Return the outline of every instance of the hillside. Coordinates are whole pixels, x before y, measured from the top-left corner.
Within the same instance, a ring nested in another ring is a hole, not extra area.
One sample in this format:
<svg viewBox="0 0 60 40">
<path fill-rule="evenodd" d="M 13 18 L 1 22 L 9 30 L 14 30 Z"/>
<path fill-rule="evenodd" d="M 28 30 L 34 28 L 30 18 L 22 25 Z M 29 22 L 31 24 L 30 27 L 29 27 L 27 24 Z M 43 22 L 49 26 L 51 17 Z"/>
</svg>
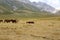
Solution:
<svg viewBox="0 0 60 40">
<path fill-rule="evenodd" d="M 24 1 L 11 0 L 0 0 L 0 18 L 25 18 L 23 17 L 27 18 L 31 18 L 32 16 L 32 18 L 37 17 L 43 17 L 52 16 L 52 14 L 44 11 L 40 11 L 40 9 L 36 7 L 35 6 L 28 3 L 22 2 Z"/>
<path fill-rule="evenodd" d="M 43 2 L 33 2 L 32 4 L 38 8 L 42 11 L 52 12 L 53 13 L 56 9 L 53 7 Z"/>
</svg>

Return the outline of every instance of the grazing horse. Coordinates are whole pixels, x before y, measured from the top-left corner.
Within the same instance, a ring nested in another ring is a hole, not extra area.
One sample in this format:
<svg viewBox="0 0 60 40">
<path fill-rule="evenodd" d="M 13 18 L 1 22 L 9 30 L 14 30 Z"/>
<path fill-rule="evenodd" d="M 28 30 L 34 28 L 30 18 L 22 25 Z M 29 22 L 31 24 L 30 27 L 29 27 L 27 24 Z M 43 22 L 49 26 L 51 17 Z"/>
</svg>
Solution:
<svg viewBox="0 0 60 40">
<path fill-rule="evenodd" d="M 17 23 L 17 20 L 9 20 L 13 23 Z"/>
<path fill-rule="evenodd" d="M 10 20 L 4 20 L 4 22 L 10 23 Z"/>
<path fill-rule="evenodd" d="M 0 20 L 0 23 L 4 21 L 2 20 Z"/>
<path fill-rule="evenodd" d="M 25 23 L 31 24 L 35 24 L 34 23 L 33 21 L 29 21 Z"/>
<path fill-rule="evenodd" d="M 4 24 L 6 22 L 7 23 L 11 23 L 9 22 L 16 23 L 17 23 L 17 20 L 10 19 L 12 20 L 4 20 Z"/>
</svg>

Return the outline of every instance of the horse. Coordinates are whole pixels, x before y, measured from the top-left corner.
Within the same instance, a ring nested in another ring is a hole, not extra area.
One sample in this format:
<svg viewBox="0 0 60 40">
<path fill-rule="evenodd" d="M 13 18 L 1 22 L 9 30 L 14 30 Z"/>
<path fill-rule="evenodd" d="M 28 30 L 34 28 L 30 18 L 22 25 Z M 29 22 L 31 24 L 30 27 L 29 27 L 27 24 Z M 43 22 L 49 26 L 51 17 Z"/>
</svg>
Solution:
<svg viewBox="0 0 60 40">
<path fill-rule="evenodd" d="M 34 23 L 33 21 L 29 21 L 25 23 L 31 24 L 35 24 Z"/>
<path fill-rule="evenodd" d="M 2 20 L 0 20 L 0 23 L 4 21 Z"/>
<path fill-rule="evenodd" d="M 9 20 L 13 23 L 17 23 L 17 20 L 10 19 L 12 20 Z"/>
<path fill-rule="evenodd" d="M 12 21 L 10 20 L 6 20 L 8 19 L 4 20 L 4 24 L 5 22 L 9 23 Z"/>
</svg>

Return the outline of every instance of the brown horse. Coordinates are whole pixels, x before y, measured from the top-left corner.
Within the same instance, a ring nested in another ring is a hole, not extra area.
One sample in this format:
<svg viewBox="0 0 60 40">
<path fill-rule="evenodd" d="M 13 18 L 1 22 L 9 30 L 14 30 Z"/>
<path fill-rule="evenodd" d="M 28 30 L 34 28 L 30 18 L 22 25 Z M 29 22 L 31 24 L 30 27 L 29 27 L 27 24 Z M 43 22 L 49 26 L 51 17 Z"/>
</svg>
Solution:
<svg viewBox="0 0 60 40">
<path fill-rule="evenodd" d="M 4 21 L 2 20 L 0 20 L 0 23 Z"/>
<path fill-rule="evenodd" d="M 11 21 L 6 19 L 5 21 L 4 19 L 4 23 L 7 22 L 5 23 L 10 23 Z"/>
<path fill-rule="evenodd" d="M 17 23 L 17 20 L 10 19 L 12 20 L 4 20 L 4 22 L 8 23 L 12 22 L 13 23 Z"/>
<path fill-rule="evenodd" d="M 25 23 L 31 24 L 35 24 L 34 23 L 33 21 L 29 21 Z"/>
<path fill-rule="evenodd" d="M 12 20 L 14 19 L 10 20 L 12 23 L 17 23 L 17 20 Z"/>
</svg>

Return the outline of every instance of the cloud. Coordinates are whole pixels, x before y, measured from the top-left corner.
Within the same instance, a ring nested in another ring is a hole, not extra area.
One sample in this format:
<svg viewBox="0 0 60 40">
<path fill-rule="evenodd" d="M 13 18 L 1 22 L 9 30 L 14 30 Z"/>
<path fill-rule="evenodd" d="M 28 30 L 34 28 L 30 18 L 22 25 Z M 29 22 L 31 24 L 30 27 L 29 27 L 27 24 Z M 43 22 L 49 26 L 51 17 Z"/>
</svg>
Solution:
<svg viewBox="0 0 60 40">
<path fill-rule="evenodd" d="M 60 9 L 60 0 L 32 0 L 30 1 L 34 1 L 38 2 L 39 1 L 44 2 L 52 6 L 57 9 Z"/>
<path fill-rule="evenodd" d="M 47 0 L 44 2 L 56 8 L 60 8 L 60 1 L 58 0 Z"/>
</svg>

